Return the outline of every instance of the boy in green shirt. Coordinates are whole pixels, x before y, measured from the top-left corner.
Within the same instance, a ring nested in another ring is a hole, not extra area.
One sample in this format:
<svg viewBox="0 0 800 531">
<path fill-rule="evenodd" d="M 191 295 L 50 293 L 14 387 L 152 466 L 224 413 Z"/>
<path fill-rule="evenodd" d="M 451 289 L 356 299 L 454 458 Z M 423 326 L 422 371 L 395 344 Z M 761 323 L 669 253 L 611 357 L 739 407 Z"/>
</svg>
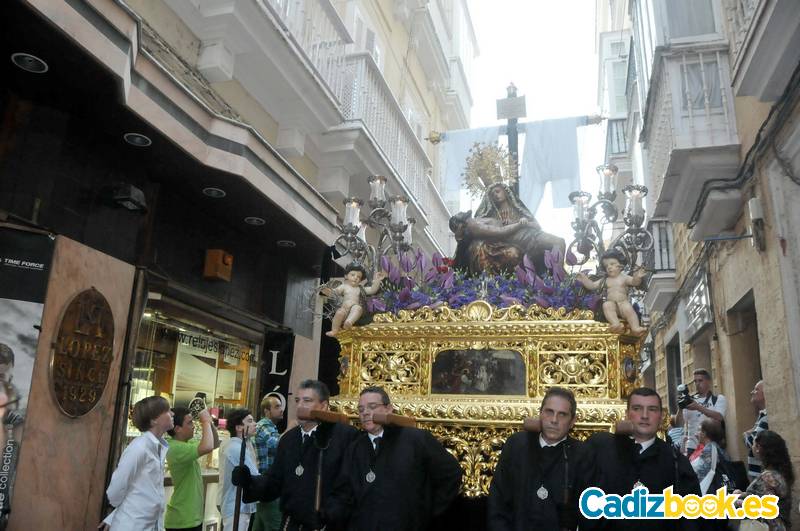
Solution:
<svg viewBox="0 0 800 531">
<path fill-rule="evenodd" d="M 220 443 L 219 437 L 209 412 L 205 408 L 198 415 L 202 428 L 202 435 L 200 441 L 193 441 L 194 427 L 192 415 L 187 408 L 177 407 L 173 408 L 175 423 L 173 429 L 168 431 L 172 438 L 168 441 L 169 447 L 166 458 L 168 467 L 174 484 L 174 491 L 167 505 L 164 523 L 167 531 L 201 531 L 204 517 L 204 486 L 198 461 L 199 458 L 213 451 Z"/>
</svg>

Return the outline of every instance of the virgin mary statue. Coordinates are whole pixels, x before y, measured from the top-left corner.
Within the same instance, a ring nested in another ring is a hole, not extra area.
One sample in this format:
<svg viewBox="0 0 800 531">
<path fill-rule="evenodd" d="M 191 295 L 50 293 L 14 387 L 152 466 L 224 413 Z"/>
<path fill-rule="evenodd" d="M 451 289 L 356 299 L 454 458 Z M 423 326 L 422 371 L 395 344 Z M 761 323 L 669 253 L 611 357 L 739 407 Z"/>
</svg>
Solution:
<svg viewBox="0 0 800 531">
<path fill-rule="evenodd" d="M 566 246 L 563 238 L 544 232 L 529 209 L 518 199 L 509 186 L 503 183 L 496 183 L 488 187 L 474 217 L 474 221 L 483 225 L 494 225 L 510 229 L 492 237 L 492 245 L 518 249 L 518 260 L 521 261 L 523 255 L 528 255 L 538 273 L 545 271 L 544 252 L 556 248 L 562 257 Z M 466 250 L 476 248 L 474 239 L 467 233 L 461 235 L 456 252 L 456 256 L 463 256 Z M 470 270 L 475 266 L 469 268 L 471 273 L 478 273 Z"/>
</svg>

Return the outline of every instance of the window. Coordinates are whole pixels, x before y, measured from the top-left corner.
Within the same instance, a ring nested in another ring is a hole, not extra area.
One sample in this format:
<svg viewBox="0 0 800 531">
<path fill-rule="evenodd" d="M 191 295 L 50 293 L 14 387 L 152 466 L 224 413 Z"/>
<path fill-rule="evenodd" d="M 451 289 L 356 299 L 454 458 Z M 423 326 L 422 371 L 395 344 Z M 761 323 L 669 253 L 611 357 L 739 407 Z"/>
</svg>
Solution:
<svg viewBox="0 0 800 531">
<path fill-rule="evenodd" d="M 622 57 L 626 56 L 626 43 L 619 41 L 615 42 L 610 42 L 610 54 L 611 58 Z"/>
<path fill-rule="evenodd" d="M 383 66 L 381 61 L 382 57 L 381 47 L 375 31 L 370 28 L 358 10 L 355 11 L 355 27 L 354 44 L 357 51 L 366 51 L 372 56 L 378 68 L 382 70 Z"/>
<path fill-rule="evenodd" d="M 693 63 L 681 64 L 681 92 L 684 96 L 681 107 L 683 111 L 687 111 L 690 105 L 693 110 L 704 109 L 707 102 L 710 108 L 718 108 L 722 106 L 718 64 L 714 60 Z"/>
<path fill-rule="evenodd" d="M 625 94 L 627 74 L 627 65 L 626 61 L 615 61 L 610 64 L 609 79 L 608 83 L 609 89 L 609 101 L 610 109 L 610 115 L 625 114 L 627 110 L 627 103 Z"/>
<path fill-rule="evenodd" d="M 665 2 L 669 29 L 669 37 L 673 39 L 704 35 L 716 33 L 716 30 L 712 0 L 669 0 Z"/>
</svg>

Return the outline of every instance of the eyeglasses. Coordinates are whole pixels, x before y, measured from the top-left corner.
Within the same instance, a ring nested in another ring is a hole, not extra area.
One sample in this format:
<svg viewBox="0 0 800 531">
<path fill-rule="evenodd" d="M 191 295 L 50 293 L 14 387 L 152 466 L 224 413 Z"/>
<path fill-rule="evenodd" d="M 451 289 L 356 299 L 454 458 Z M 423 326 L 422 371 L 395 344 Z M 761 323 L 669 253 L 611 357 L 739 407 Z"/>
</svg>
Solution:
<svg viewBox="0 0 800 531">
<path fill-rule="evenodd" d="M 385 406 L 385 404 L 379 403 L 373 403 L 375 402 L 366 404 L 366 407 L 360 405 L 358 406 L 358 410 L 359 414 L 365 412 L 366 410 L 373 411 L 380 407 Z"/>
</svg>

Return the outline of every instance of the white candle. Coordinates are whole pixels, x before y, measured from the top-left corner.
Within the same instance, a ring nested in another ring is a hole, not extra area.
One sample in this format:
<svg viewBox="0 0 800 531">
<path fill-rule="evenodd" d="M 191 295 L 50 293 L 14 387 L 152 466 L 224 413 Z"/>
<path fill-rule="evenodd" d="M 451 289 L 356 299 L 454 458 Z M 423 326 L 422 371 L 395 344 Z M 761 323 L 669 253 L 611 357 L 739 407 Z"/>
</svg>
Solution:
<svg viewBox="0 0 800 531">
<path fill-rule="evenodd" d="M 385 201 L 385 187 L 387 180 L 385 176 L 370 176 L 368 180 L 370 187 L 370 200 L 377 201 Z"/>
<path fill-rule="evenodd" d="M 410 246 L 412 243 L 413 228 L 415 224 L 416 220 L 413 218 L 408 218 L 408 224 L 405 231 L 403 235 L 403 243 L 404 243 Z"/>
<path fill-rule="evenodd" d="M 360 222 L 360 208 L 363 203 L 359 198 L 349 198 L 344 201 L 345 207 L 344 225 L 347 226 L 349 225 L 358 226 Z"/>
<path fill-rule="evenodd" d="M 601 172 L 601 185 L 600 189 L 601 193 L 605 194 L 609 194 L 615 192 L 615 173 L 607 167 Z"/>
<path fill-rule="evenodd" d="M 590 198 L 585 194 L 581 193 L 574 196 L 573 201 L 573 219 L 576 221 L 586 221 L 586 207 Z"/>
<path fill-rule="evenodd" d="M 407 222 L 406 212 L 408 204 L 408 199 L 402 196 L 396 196 L 391 199 L 392 204 L 391 221 L 392 224 L 397 225 L 402 224 Z"/>
</svg>

